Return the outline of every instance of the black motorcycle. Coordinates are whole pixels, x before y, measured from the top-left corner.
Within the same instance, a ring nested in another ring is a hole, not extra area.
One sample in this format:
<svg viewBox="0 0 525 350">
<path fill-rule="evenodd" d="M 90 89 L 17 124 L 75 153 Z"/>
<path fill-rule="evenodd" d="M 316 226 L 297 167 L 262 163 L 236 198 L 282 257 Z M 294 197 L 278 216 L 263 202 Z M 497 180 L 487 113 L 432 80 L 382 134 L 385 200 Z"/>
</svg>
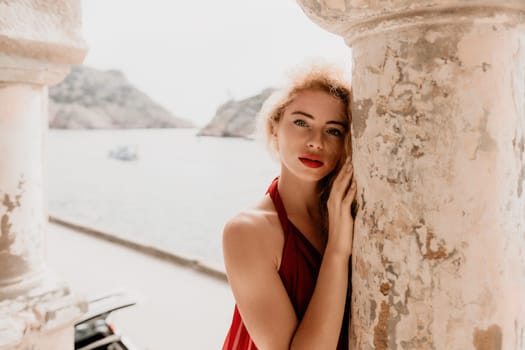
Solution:
<svg viewBox="0 0 525 350">
<path fill-rule="evenodd" d="M 117 328 L 110 322 L 110 316 L 114 311 L 132 306 L 137 303 L 130 298 L 128 294 L 124 292 L 118 292 L 109 294 L 89 300 L 89 306 L 88 311 L 75 325 L 75 350 L 138 350 L 125 336 L 121 335 Z"/>
</svg>

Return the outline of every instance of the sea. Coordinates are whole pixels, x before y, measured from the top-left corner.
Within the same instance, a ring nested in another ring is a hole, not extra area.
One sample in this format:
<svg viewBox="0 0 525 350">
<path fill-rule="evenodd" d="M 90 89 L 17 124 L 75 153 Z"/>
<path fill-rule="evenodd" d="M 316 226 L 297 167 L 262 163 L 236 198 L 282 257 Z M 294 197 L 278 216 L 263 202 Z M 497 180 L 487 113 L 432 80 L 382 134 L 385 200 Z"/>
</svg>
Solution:
<svg viewBox="0 0 525 350">
<path fill-rule="evenodd" d="M 221 240 L 223 228 L 227 220 L 243 209 L 252 205 L 262 197 L 271 181 L 278 175 L 279 165 L 260 141 L 247 139 L 197 136 L 197 129 L 135 129 L 113 130 L 63 130 L 51 129 L 48 136 L 47 164 L 46 179 L 48 186 L 48 214 L 76 223 L 160 248 L 189 259 L 194 259 L 215 268 L 223 269 Z M 123 159 L 111 156 L 123 149 L 136 159 Z"/>
</svg>

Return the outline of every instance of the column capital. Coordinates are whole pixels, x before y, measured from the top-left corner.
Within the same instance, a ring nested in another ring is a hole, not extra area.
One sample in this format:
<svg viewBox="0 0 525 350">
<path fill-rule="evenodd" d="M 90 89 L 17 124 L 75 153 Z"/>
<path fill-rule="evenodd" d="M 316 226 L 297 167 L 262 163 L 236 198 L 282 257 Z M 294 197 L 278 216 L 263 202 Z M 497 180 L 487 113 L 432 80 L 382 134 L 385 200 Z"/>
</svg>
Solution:
<svg viewBox="0 0 525 350">
<path fill-rule="evenodd" d="M 0 82 L 17 82 L 44 85 L 52 85 L 61 81 L 69 72 L 70 65 L 82 63 L 87 52 L 87 48 L 81 34 L 81 11 L 80 0 L 56 0 L 51 2 L 44 0 L 30 0 L 28 1 L 0 1 L 0 12 L 3 16 L 0 20 Z"/>
<path fill-rule="evenodd" d="M 525 2 L 518 0 L 397 0 L 383 1 L 379 0 L 296 0 L 306 15 L 316 24 L 328 31 L 343 37 L 350 47 L 355 41 L 367 36 L 393 30 L 397 30 L 420 25 L 443 24 L 467 22 L 472 22 L 473 17 L 483 17 L 485 21 L 498 22 L 507 22 L 509 16 L 516 17 L 523 21 L 525 17 Z"/>
</svg>

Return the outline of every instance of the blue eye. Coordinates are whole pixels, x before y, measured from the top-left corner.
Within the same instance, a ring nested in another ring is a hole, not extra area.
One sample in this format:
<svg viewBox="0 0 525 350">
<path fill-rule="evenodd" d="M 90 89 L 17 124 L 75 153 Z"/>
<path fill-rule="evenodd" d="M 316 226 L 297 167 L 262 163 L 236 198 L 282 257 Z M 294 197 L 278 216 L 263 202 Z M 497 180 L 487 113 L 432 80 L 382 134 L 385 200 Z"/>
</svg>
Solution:
<svg viewBox="0 0 525 350">
<path fill-rule="evenodd" d="M 298 119 L 293 122 L 293 123 L 301 127 L 305 127 L 309 125 L 305 122 L 305 121 L 301 119 Z"/>
<path fill-rule="evenodd" d="M 338 136 L 342 136 L 343 134 L 340 129 L 334 128 L 330 128 L 332 129 L 328 129 L 326 132 L 331 135 Z"/>
</svg>

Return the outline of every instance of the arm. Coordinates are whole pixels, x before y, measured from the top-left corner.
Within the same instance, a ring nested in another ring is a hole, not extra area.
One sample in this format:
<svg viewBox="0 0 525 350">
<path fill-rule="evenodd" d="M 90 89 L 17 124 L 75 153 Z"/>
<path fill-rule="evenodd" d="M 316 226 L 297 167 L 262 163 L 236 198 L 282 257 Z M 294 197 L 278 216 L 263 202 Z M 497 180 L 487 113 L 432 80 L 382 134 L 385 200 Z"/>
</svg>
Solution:
<svg viewBox="0 0 525 350">
<path fill-rule="evenodd" d="M 276 251 L 269 241 L 268 232 L 259 220 L 241 215 L 230 221 L 224 229 L 223 240 L 224 259 L 228 277 L 239 311 L 252 339 L 259 349 L 289 349 L 290 343 L 297 326 L 297 317 L 277 270 Z"/>
<path fill-rule="evenodd" d="M 353 219 L 351 215 L 351 205 L 356 193 L 356 183 L 352 182 L 353 170 L 351 163 L 348 159 L 334 181 L 328 202 L 329 220 L 329 233 L 328 240 L 315 289 L 303 319 L 299 325 L 292 342 L 291 349 L 336 349 L 343 319 L 348 285 L 348 279 L 349 259 L 352 252 L 353 232 Z"/>
<path fill-rule="evenodd" d="M 261 224 L 249 217 L 239 216 L 228 223 L 225 228 L 223 238 L 224 257 L 229 280 L 240 312 L 251 337 L 259 349 L 336 349 L 344 312 L 348 282 L 348 263 L 351 250 L 353 223 L 350 213 L 350 205 L 355 195 L 355 187 L 349 188 L 352 172 L 342 171 L 334 182 L 334 186 L 329 201 L 330 225 L 329 237 L 315 289 L 303 319 L 299 324 L 292 305 L 278 273 L 275 258 L 275 251 L 267 238 L 268 230 Z"/>
</svg>

